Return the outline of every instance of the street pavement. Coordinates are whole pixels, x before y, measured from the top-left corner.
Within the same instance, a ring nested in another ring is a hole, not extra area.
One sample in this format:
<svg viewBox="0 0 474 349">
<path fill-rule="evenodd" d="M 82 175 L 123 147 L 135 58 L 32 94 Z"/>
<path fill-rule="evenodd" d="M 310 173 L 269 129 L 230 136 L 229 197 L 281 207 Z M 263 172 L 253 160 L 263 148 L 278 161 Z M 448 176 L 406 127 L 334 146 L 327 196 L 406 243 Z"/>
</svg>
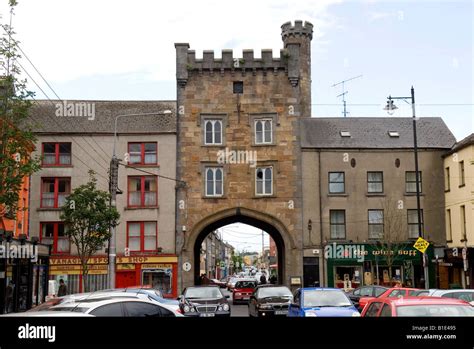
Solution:
<svg viewBox="0 0 474 349">
<path fill-rule="evenodd" d="M 243 304 L 233 305 L 232 302 L 232 293 L 230 292 L 226 289 L 222 289 L 224 295 L 228 295 L 231 297 L 228 299 L 231 310 L 231 317 L 248 317 L 248 306 L 247 304 Z"/>
</svg>

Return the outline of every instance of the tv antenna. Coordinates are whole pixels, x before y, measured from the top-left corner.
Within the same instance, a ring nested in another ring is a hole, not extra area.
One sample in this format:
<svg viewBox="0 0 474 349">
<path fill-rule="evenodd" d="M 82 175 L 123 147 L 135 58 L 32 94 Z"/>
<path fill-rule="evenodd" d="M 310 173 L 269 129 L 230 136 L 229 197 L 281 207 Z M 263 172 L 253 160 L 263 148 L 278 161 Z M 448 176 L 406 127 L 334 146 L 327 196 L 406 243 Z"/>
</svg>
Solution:
<svg viewBox="0 0 474 349">
<path fill-rule="evenodd" d="M 343 105 L 343 114 L 345 118 L 349 112 L 347 111 L 346 106 L 346 99 L 345 97 L 347 93 L 348 95 L 348 91 L 345 91 L 345 83 L 352 80 L 359 78 L 360 78 L 364 75 L 358 75 L 360 76 L 356 76 L 349 79 L 344 80 L 340 82 L 333 84 L 332 87 L 335 87 L 339 85 L 342 85 L 342 93 L 337 96 L 337 98 L 340 97 L 342 97 Z"/>
</svg>

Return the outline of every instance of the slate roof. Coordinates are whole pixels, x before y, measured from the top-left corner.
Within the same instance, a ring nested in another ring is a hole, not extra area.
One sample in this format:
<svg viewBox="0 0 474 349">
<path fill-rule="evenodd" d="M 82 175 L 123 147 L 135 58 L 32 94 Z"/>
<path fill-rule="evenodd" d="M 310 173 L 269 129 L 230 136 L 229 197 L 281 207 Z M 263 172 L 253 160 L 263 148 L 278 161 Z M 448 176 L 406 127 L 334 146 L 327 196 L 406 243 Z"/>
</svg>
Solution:
<svg viewBox="0 0 474 349">
<path fill-rule="evenodd" d="M 167 110 L 171 110 L 172 114 L 166 115 L 130 116 L 120 118 L 118 122 L 118 133 L 176 133 L 176 101 L 107 101 L 85 100 L 69 100 L 68 103 L 95 103 L 95 116 L 94 120 L 88 120 L 88 116 L 57 116 L 56 113 L 58 109 L 57 104 L 63 103 L 63 101 L 55 100 L 40 100 L 33 103 L 27 123 L 35 133 L 40 134 L 78 133 L 93 134 L 110 134 L 114 132 L 114 126 L 115 116 L 122 114 L 136 114 L 160 112 Z"/>
<path fill-rule="evenodd" d="M 451 154 L 464 148 L 469 146 L 474 145 L 474 133 L 472 133 L 460 141 L 456 143 L 453 147 L 446 155 L 446 156 Z"/>
<path fill-rule="evenodd" d="M 384 149 L 396 149 L 413 148 L 413 129 L 412 118 L 392 117 L 338 117 L 336 118 L 307 118 L 301 120 L 301 142 L 302 148 L 312 148 L 323 149 L 327 148 L 338 149 L 346 149 L 350 148 L 367 149 L 373 148 Z M 419 148 L 450 149 L 457 141 L 442 119 L 437 117 L 417 118 L 417 139 Z M 341 137 L 340 131 L 349 131 L 352 137 Z M 399 133 L 399 137 L 390 137 L 388 131 L 395 131 Z"/>
</svg>

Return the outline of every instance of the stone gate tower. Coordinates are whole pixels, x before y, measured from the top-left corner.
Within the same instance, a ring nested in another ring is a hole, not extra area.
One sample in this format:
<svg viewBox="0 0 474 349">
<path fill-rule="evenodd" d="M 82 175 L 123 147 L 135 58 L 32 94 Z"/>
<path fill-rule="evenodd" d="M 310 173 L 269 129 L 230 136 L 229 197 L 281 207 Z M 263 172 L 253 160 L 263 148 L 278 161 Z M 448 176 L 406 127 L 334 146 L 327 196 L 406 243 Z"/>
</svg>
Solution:
<svg viewBox="0 0 474 349">
<path fill-rule="evenodd" d="M 267 231 L 277 243 L 280 282 L 289 285 L 291 278 L 302 277 L 303 245 L 302 237 L 301 162 L 299 142 L 299 118 L 311 116 L 311 43 L 313 26 L 310 22 L 295 21 L 294 25 L 289 22 L 282 25 L 282 38 L 284 45 L 279 57 L 274 57 L 271 50 L 261 50 L 261 58 L 255 58 L 253 50 L 243 50 L 243 57 L 234 57 L 232 50 L 222 50 L 222 58 L 216 59 L 213 51 L 203 51 L 203 59 L 198 59 L 187 43 L 176 43 L 177 108 L 178 112 L 177 139 L 177 177 L 184 182 L 177 186 L 177 212 L 176 225 L 177 253 L 180 257 L 180 265 L 187 261 L 192 265 L 189 271 L 180 270 L 179 284 L 181 288 L 195 283 L 199 275 L 199 253 L 202 240 L 210 232 L 222 226 L 235 222 L 243 222 Z"/>
</svg>

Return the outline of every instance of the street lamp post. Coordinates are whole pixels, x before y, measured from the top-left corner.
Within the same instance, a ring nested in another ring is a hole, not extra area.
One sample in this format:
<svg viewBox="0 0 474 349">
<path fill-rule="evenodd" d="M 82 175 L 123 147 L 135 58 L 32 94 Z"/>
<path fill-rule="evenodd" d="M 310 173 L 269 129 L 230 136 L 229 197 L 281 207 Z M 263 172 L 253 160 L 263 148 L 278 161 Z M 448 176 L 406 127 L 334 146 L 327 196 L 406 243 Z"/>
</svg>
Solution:
<svg viewBox="0 0 474 349">
<path fill-rule="evenodd" d="M 131 114 L 123 114 L 115 116 L 113 146 L 113 152 L 110 164 L 109 181 L 109 189 L 111 196 L 110 203 L 111 207 L 116 207 L 116 199 L 118 187 L 118 174 L 119 160 L 116 153 L 117 131 L 118 120 L 122 117 L 140 116 L 163 115 L 167 115 L 172 113 L 169 109 L 162 112 Z M 115 226 L 110 226 L 110 238 L 108 252 L 108 273 L 109 277 L 108 281 L 108 285 L 111 289 L 115 288 L 116 270 L 116 230 Z"/>
<path fill-rule="evenodd" d="M 393 100 L 397 99 L 406 101 L 411 99 L 412 112 L 412 116 L 414 144 L 415 175 L 416 187 L 416 194 L 418 226 L 418 236 L 424 238 L 424 233 L 422 227 L 422 218 L 420 204 L 420 183 L 418 155 L 417 134 L 416 118 L 415 109 L 415 94 L 413 86 L 411 88 L 411 96 L 407 97 L 396 97 L 388 96 L 387 106 L 383 109 L 388 111 L 388 113 L 392 115 L 397 108 L 394 104 Z M 421 264 L 424 270 L 425 288 L 429 290 L 429 275 L 427 262 L 426 253 L 422 253 L 421 256 Z"/>
</svg>

